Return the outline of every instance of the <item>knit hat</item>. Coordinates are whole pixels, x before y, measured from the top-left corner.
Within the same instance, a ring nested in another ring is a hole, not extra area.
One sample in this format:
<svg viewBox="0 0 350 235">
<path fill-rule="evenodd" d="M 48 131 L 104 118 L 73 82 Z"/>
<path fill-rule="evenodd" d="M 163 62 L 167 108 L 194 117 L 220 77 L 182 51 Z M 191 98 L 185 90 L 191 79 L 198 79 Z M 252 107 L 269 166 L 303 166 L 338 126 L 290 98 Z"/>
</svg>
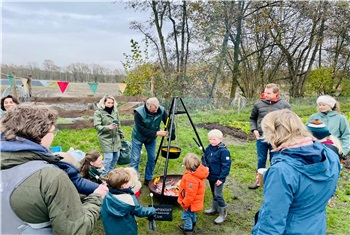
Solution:
<svg viewBox="0 0 350 235">
<path fill-rule="evenodd" d="M 336 101 L 333 97 L 325 95 L 323 96 L 318 97 L 317 102 L 316 100 L 317 104 L 322 103 L 328 105 L 332 108 L 335 106 L 336 102 Z"/>
<path fill-rule="evenodd" d="M 318 119 L 313 119 L 315 120 L 311 120 L 309 124 L 307 126 L 308 130 L 313 134 L 313 136 L 319 140 L 320 140 L 326 137 L 331 135 L 331 134 L 327 128 L 322 122 L 322 121 Z"/>
</svg>

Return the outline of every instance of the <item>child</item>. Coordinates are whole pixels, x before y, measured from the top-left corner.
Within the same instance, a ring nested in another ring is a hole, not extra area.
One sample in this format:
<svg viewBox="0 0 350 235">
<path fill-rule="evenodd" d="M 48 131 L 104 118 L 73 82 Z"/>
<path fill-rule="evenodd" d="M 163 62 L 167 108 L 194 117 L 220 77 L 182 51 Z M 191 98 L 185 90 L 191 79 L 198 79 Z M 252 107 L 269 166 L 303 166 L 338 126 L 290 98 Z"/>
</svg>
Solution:
<svg viewBox="0 0 350 235">
<path fill-rule="evenodd" d="M 130 182 L 131 176 L 128 171 L 123 168 L 116 168 L 108 173 L 108 183 L 109 187 L 113 189 L 106 196 L 102 203 L 101 213 L 102 221 L 104 229 L 106 235 L 118 234 L 129 235 L 137 235 L 138 233 L 137 222 L 136 224 L 135 216 L 142 217 L 147 217 L 153 215 L 155 215 L 156 211 L 154 207 L 144 207 L 138 204 L 138 202 L 130 186 Z"/>
<path fill-rule="evenodd" d="M 230 171 L 231 163 L 230 152 L 226 147 L 224 143 L 222 143 L 223 135 L 221 131 L 216 129 L 212 129 L 208 134 L 208 138 L 210 143 L 206 149 L 204 154 L 202 160 L 203 165 L 209 167 L 209 175 L 207 178 L 209 181 L 210 186 L 213 197 L 212 208 L 204 211 L 205 214 L 214 214 L 219 211 L 219 217 L 215 219 L 214 223 L 220 224 L 224 222 L 227 216 L 227 205 L 223 197 L 223 193 L 222 192 L 224 183 Z"/>
<path fill-rule="evenodd" d="M 91 150 L 93 151 L 88 152 L 82 160 L 81 159 L 80 173 L 82 177 L 90 180 L 97 183 L 101 183 L 101 175 L 103 171 L 104 167 L 101 153 L 96 150 Z"/>
<path fill-rule="evenodd" d="M 184 157 L 183 162 L 184 166 L 186 167 L 186 171 L 183 176 L 180 184 L 179 191 L 179 195 L 177 200 L 183 209 L 182 214 L 182 219 L 184 222 L 184 226 L 180 225 L 179 228 L 186 234 L 193 234 L 195 223 L 196 225 L 196 212 L 202 210 L 203 206 L 205 191 L 205 180 L 209 173 L 208 168 L 203 166 L 200 162 L 200 159 L 194 153 L 189 153 Z"/>
<path fill-rule="evenodd" d="M 137 172 L 134 167 L 127 167 L 125 168 L 124 168 L 130 175 L 131 176 L 130 181 L 130 186 L 135 196 L 136 197 L 138 198 L 139 197 L 141 193 L 141 189 L 142 185 L 140 181 L 139 180 Z"/>
</svg>

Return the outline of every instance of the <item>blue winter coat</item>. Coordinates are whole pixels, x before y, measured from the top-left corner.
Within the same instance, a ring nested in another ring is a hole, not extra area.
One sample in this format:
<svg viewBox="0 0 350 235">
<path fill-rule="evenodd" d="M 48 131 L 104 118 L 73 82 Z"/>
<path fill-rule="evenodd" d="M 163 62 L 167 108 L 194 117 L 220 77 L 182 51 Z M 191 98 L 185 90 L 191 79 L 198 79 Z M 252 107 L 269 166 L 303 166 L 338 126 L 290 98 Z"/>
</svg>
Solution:
<svg viewBox="0 0 350 235">
<path fill-rule="evenodd" d="M 215 181 L 220 180 L 221 182 L 225 182 L 227 176 L 229 175 L 231 164 L 230 152 L 229 151 L 226 147 L 224 143 L 220 143 L 220 144 L 216 146 L 211 146 L 213 145 L 209 144 L 205 151 L 204 155 L 202 158 L 202 163 L 203 165 L 208 167 L 209 169 L 209 176 L 206 178 L 211 181 Z"/>
<path fill-rule="evenodd" d="M 79 172 L 79 169 L 77 168 L 73 165 L 67 162 L 62 161 L 58 161 L 60 162 L 55 163 L 60 169 L 66 172 L 73 183 L 80 194 L 83 194 L 88 195 L 93 193 L 96 188 L 100 185 L 96 183 L 82 177 Z"/>
<path fill-rule="evenodd" d="M 102 204 L 101 212 L 101 216 L 104 229 L 106 235 L 114 235 L 118 234 L 125 235 L 137 235 L 138 233 L 137 222 L 136 224 L 135 216 L 140 217 L 145 217 L 156 214 L 156 211 L 154 207 L 144 207 L 139 204 L 135 196 L 126 193 L 117 195 L 112 194 L 108 193 L 105 197 Z"/>
<path fill-rule="evenodd" d="M 335 192 L 339 176 L 340 168 L 339 158 L 334 152 L 316 141 L 313 145 L 296 148 L 285 149 L 280 152 L 276 152 L 272 159 L 272 166 L 264 173 L 264 200 L 259 212 L 258 220 L 253 229 L 252 234 L 264 234 L 288 234 L 319 235 L 326 234 L 326 206 L 328 201 Z"/>
</svg>

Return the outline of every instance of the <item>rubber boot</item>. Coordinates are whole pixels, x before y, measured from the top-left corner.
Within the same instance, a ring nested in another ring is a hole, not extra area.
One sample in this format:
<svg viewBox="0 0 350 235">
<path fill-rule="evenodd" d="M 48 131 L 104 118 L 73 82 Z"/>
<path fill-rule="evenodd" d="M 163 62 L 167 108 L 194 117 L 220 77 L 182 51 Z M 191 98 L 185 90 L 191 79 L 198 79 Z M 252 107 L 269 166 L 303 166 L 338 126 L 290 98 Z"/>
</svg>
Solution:
<svg viewBox="0 0 350 235">
<path fill-rule="evenodd" d="M 257 180 L 258 176 L 257 178 L 258 171 L 256 171 L 256 178 L 255 182 L 251 185 L 247 187 L 250 189 L 255 189 L 259 188 L 260 184 L 259 186 L 259 181 Z"/>
<path fill-rule="evenodd" d="M 223 207 L 218 207 L 219 213 L 219 217 L 216 218 L 214 222 L 217 224 L 220 224 L 224 222 L 227 216 L 227 206 Z"/>
<path fill-rule="evenodd" d="M 214 214 L 218 212 L 218 203 L 217 201 L 213 201 L 212 204 L 212 208 L 208 209 L 203 212 L 206 214 Z"/>
</svg>

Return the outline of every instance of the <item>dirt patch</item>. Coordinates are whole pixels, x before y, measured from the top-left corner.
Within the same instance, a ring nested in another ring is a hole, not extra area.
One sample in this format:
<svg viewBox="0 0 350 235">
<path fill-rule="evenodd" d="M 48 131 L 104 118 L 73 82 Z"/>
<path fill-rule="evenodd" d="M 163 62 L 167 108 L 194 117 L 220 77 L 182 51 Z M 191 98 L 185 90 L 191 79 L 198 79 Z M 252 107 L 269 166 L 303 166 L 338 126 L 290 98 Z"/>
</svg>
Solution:
<svg viewBox="0 0 350 235">
<path fill-rule="evenodd" d="M 202 123 L 196 125 L 197 127 L 204 128 L 208 130 L 216 129 L 220 130 L 224 134 L 225 142 L 226 144 L 230 144 L 226 141 L 230 141 L 232 137 L 234 137 L 242 140 L 243 143 L 243 140 L 255 140 L 255 138 L 253 134 L 247 134 L 241 130 L 240 129 L 222 125 L 218 123 Z"/>
</svg>

